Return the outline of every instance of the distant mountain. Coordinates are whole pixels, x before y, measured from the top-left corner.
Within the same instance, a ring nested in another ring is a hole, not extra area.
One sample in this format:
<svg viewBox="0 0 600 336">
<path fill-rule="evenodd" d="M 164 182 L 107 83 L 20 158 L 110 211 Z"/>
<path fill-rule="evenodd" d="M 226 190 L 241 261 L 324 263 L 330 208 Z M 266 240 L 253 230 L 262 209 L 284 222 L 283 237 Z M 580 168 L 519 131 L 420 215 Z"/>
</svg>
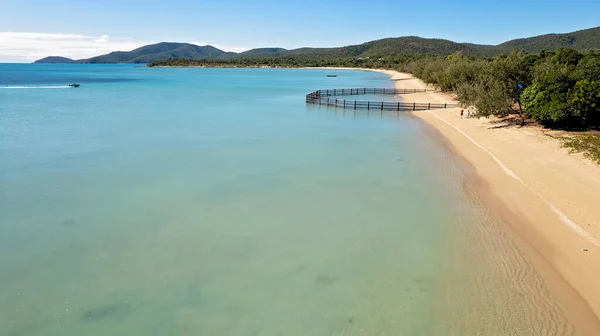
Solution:
<svg viewBox="0 0 600 336">
<path fill-rule="evenodd" d="M 104 55 L 91 58 L 73 61 L 75 63 L 89 63 L 93 64 L 100 63 L 149 63 L 158 60 L 165 60 L 169 58 L 209 59 L 214 59 L 234 53 L 228 53 L 211 46 L 202 46 L 186 43 L 181 43 L 163 42 L 155 44 L 141 47 L 128 52 L 117 51 Z"/>
<path fill-rule="evenodd" d="M 390 54 L 427 54 L 444 56 L 459 51 L 474 56 L 493 56 L 516 49 L 534 53 L 544 50 L 550 51 L 563 47 L 571 48 L 581 51 L 600 49 L 600 27 L 563 34 L 549 34 L 528 38 L 512 40 L 495 46 L 466 43 L 457 43 L 449 40 L 424 38 L 413 36 L 382 39 L 368 42 L 362 44 L 331 48 L 301 48 L 289 50 L 281 48 L 258 48 L 239 53 L 226 52 L 211 46 L 201 46 L 185 43 L 170 43 L 164 42 L 146 46 L 127 52 L 113 52 L 109 54 L 81 60 L 72 60 L 60 57 L 48 57 L 34 63 L 145 63 L 172 58 L 201 59 L 227 59 L 284 57 L 307 58 L 326 58 L 365 57 Z"/>
<path fill-rule="evenodd" d="M 515 49 L 533 53 L 537 53 L 543 50 L 551 51 L 562 47 L 575 49 L 581 51 L 600 49 L 600 27 L 563 34 L 551 34 L 522 39 L 513 40 L 497 45 L 483 45 L 468 43 L 457 43 L 449 40 L 424 38 L 413 36 L 381 39 L 360 44 L 334 48 L 303 48 L 288 50 L 276 48 L 256 49 L 243 53 L 237 54 L 234 58 L 241 58 L 251 56 L 255 51 L 260 50 L 259 57 L 335 58 L 346 57 L 364 57 L 398 53 L 415 54 L 448 55 L 458 51 L 471 56 L 493 56 L 503 53 L 507 53 Z"/>
<path fill-rule="evenodd" d="M 73 59 L 57 56 L 50 56 L 36 61 L 33 63 L 72 63 L 75 61 Z"/>
<path fill-rule="evenodd" d="M 414 54 L 419 54 L 426 53 L 434 55 L 447 55 L 458 51 L 462 51 L 467 54 L 477 55 L 482 53 L 480 52 L 488 46 L 482 46 L 462 44 L 442 39 L 429 39 L 412 36 L 407 37 L 389 38 L 367 42 L 359 45 L 355 45 L 333 48 L 302 48 L 275 52 L 274 57 L 322 58 L 364 57 L 397 53 Z"/>
</svg>

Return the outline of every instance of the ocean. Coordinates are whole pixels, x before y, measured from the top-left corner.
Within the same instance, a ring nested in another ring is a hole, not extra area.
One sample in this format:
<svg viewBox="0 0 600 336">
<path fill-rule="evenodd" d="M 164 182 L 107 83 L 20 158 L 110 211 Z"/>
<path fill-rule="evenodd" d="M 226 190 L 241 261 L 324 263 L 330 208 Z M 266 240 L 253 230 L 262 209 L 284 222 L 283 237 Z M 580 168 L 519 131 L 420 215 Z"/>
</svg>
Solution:
<svg viewBox="0 0 600 336">
<path fill-rule="evenodd" d="M 305 94 L 318 89 L 362 87 L 394 87 L 387 75 L 365 71 L 335 70 L 336 79 L 325 76 L 334 70 L 300 69 L 245 69 L 149 68 L 131 65 L 0 64 L 0 335 L 490 335 L 577 334 L 544 283 L 469 181 L 469 177 L 447 143 L 432 129 L 408 113 L 352 111 L 305 105 Z M 74 82 L 81 83 L 80 89 L 65 86 Z"/>
</svg>

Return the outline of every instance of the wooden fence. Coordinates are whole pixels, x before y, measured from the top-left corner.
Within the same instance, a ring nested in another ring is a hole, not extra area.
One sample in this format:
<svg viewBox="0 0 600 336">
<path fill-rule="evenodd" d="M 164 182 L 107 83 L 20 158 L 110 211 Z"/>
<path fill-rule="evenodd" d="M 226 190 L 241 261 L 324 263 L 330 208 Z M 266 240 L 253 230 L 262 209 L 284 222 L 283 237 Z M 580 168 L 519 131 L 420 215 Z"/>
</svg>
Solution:
<svg viewBox="0 0 600 336">
<path fill-rule="evenodd" d="M 431 92 L 435 90 L 419 89 L 401 89 L 379 88 L 353 88 L 347 89 L 341 88 L 343 89 L 336 89 L 318 90 L 309 94 L 310 95 L 314 94 L 320 96 L 334 96 L 357 95 L 376 94 L 387 95 L 391 95 L 406 94 L 424 92 Z"/>
<path fill-rule="evenodd" d="M 345 109 L 352 109 L 390 111 L 413 111 L 437 109 L 454 108 L 458 107 L 458 104 L 420 103 L 409 103 L 385 101 L 371 101 L 351 100 L 334 98 L 338 96 L 348 96 L 374 94 L 389 95 L 407 94 L 414 93 L 432 91 L 424 89 L 397 89 L 375 88 L 354 88 L 350 89 L 337 89 L 319 90 L 309 93 L 306 97 L 306 103 L 317 105 L 332 106 Z"/>
</svg>

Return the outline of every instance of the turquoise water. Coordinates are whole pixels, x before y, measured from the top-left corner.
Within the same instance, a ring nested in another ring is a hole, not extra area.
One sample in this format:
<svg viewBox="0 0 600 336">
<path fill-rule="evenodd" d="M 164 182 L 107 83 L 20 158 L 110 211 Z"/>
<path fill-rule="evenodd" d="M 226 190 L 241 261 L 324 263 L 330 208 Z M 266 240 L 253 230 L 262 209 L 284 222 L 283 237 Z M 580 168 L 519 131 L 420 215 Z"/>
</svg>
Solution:
<svg viewBox="0 0 600 336">
<path fill-rule="evenodd" d="M 483 313 L 453 302 L 456 298 L 485 292 L 490 302 L 501 302 L 485 289 L 476 292 L 464 278 L 478 279 L 483 271 L 467 271 L 473 264 L 454 269 L 447 255 L 455 243 L 448 234 L 488 220 L 487 210 L 466 196 L 460 169 L 443 143 L 415 118 L 405 114 L 368 114 L 306 106 L 303 96 L 314 89 L 352 87 L 393 87 L 386 75 L 359 71 L 337 71 L 339 78 L 326 78 L 327 70 L 273 69 L 154 69 L 123 65 L 0 65 L 0 203 L 0 335 L 422 335 L 465 334 L 474 325 L 496 330 Z M 517 330 L 539 330 L 540 313 L 519 320 L 524 305 L 507 300 L 503 307 L 490 312 L 498 323 L 512 322 Z M 502 289 L 496 295 L 501 298 L 514 296 L 519 303 L 523 294 Z M 82 83 L 79 89 L 55 88 L 72 82 Z M 461 307 L 473 322 L 462 322 Z M 510 282 L 510 274 L 497 279 Z M 494 276 L 493 266 L 486 275 Z"/>
</svg>

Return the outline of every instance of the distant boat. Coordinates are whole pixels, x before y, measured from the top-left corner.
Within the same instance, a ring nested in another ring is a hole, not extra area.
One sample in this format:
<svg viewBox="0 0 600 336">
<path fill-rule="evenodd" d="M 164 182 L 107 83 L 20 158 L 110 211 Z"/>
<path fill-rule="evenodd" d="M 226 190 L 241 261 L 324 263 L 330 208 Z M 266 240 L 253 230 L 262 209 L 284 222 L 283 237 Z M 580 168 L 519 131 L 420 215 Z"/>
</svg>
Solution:
<svg viewBox="0 0 600 336">
<path fill-rule="evenodd" d="M 81 85 L 80 84 L 74 83 L 73 84 L 69 84 L 69 87 L 77 88 Z"/>
<path fill-rule="evenodd" d="M 327 77 L 337 77 L 337 74 L 328 74 Z"/>
</svg>

